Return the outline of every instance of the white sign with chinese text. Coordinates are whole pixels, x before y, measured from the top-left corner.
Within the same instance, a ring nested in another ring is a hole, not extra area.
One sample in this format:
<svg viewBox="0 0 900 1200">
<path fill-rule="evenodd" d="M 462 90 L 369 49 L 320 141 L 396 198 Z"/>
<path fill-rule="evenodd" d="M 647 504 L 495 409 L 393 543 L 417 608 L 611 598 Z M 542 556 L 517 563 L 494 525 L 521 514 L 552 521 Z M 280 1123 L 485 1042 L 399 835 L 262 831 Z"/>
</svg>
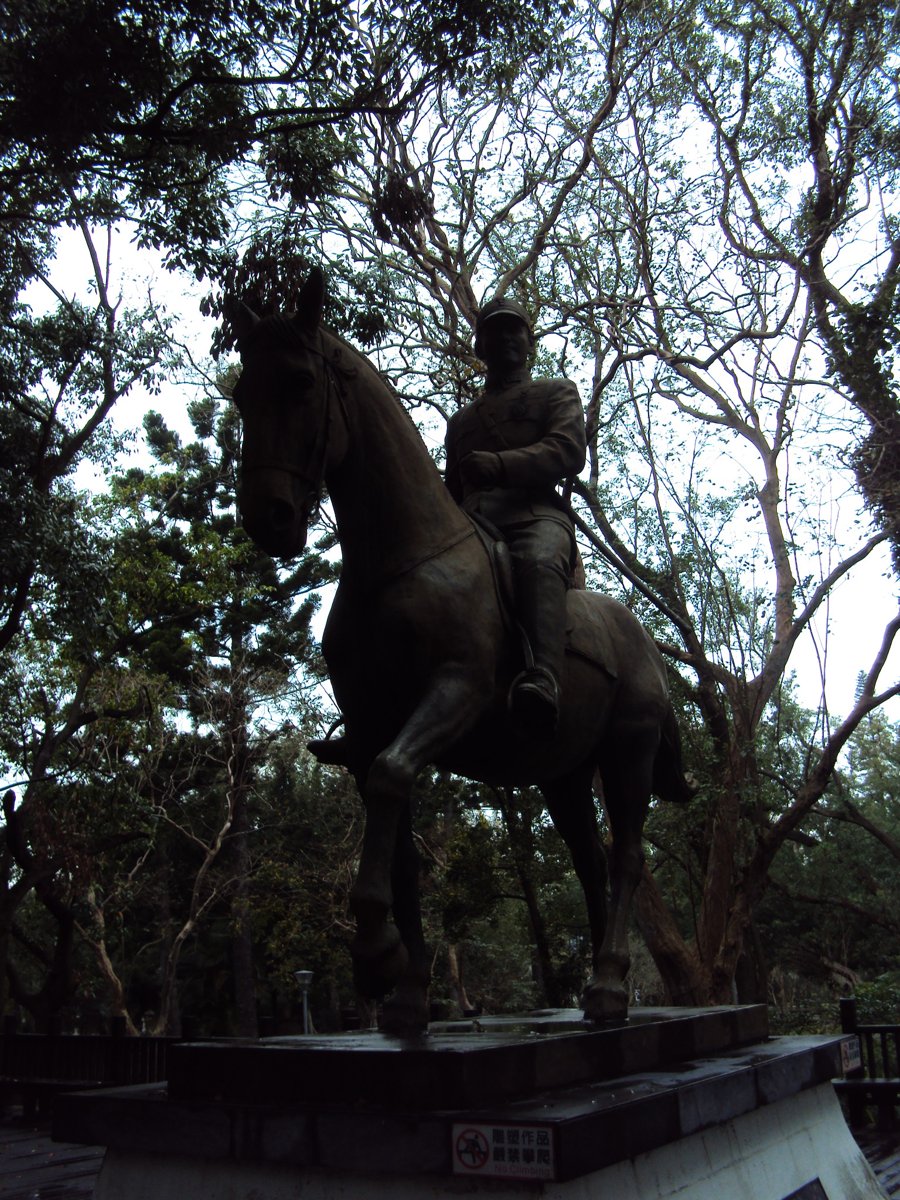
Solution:
<svg viewBox="0 0 900 1200">
<path fill-rule="evenodd" d="M 555 1179 L 555 1153 L 552 1127 L 546 1125 L 458 1123 L 451 1126 L 453 1173 L 460 1175 L 524 1179 Z"/>
<path fill-rule="evenodd" d="M 849 1072 L 857 1070 L 862 1066 L 860 1041 L 858 1035 L 842 1038 L 841 1045 L 841 1061 L 843 1074 L 846 1076 Z"/>
</svg>

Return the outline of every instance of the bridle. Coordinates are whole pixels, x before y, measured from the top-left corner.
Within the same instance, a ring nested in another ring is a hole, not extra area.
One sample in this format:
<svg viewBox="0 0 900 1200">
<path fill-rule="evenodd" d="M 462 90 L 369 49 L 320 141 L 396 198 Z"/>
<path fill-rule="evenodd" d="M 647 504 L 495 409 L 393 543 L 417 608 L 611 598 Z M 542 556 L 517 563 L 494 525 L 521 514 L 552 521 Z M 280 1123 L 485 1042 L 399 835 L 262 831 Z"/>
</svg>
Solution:
<svg viewBox="0 0 900 1200">
<path fill-rule="evenodd" d="M 271 459 L 250 463 L 242 462 L 242 474 L 260 471 L 279 471 L 299 480 L 304 489 L 302 510 L 307 521 L 312 520 L 317 513 L 323 493 L 329 443 L 332 430 L 335 400 L 348 429 L 346 402 L 334 365 L 326 354 L 322 332 L 317 332 L 315 343 L 311 345 L 303 338 L 292 321 L 281 314 L 270 316 L 267 321 L 287 348 L 298 346 L 322 362 L 325 385 L 321 408 L 318 414 L 316 438 L 306 462 L 298 465 L 287 459 Z"/>
<path fill-rule="evenodd" d="M 244 473 L 267 470 L 282 472 L 299 481 L 304 490 L 302 513 L 307 526 L 315 518 L 323 496 L 328 449 L 333 427 L 336 407 L 344 424 L 347 438 L 365 452 L 364 443 L 356 436 L 349 414 L 344 381 L 357 375 L 359 369 L 341 357 L 345 352 L 352 358 L 354 351 L 338 342 L 330 351 L 322 329 L 318 329 L 314 337 L 296 326 L 290 319 L 279 314 L 262 318 L 269 332 L 274 332 L 280 344 L 288 348 L 297 347 L 321 361 L 324 378 L 324 395 L 317 413 L 318 423 L 316 438 L 305 462 L 297 464 L 286 459 L 269 459 L 241 465 Z M 379 562 L 365 586 L 371 592 L 414 570 L 425 562 L 438 557 L 475 535 L 475 526 L 467 519 L 461 528 L 439 543 L 404 559 L 386 565 Z M 242 347 L 242 355 L 253 338 L 252 331 Z"/>
</svg>

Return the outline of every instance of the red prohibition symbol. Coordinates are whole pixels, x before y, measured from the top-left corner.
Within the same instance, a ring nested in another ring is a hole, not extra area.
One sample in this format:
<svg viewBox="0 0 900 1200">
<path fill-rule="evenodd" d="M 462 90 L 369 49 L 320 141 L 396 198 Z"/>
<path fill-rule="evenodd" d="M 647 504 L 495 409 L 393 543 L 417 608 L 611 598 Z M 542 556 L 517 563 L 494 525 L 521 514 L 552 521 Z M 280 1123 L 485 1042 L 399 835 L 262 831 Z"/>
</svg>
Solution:
<svg viewBox="0 0 900 1200">
<path fill-rule="evenodd" d="M 476 1171 L 486 1165 L 489 1157 L 489 1147 L 487 1139 L 481 1131 L 474 1129 L 466 1129 L 459 1134 L 456 1141 L 456 1151 L 458 1159 L 463 1166 Z"/>
</svg>

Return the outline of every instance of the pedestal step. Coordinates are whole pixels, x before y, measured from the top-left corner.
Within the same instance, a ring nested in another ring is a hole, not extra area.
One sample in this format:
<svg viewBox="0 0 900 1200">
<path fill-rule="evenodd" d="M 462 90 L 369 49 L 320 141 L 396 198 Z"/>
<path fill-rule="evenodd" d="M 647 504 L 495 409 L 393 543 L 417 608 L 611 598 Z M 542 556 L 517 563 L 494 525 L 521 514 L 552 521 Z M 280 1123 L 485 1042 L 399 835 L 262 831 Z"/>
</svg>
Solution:
<svg viewBox="0 0 900 1200">
<path fill-rule="evenodd" d="M 352 1095 L 353 1103 L 413 1111 L 467 1108 L 670 1065 L 761 1041 L 769 1032 L 765 1005 L 694 1009 L 635 1009 L 626 1024 L 601 1028 L 585 1023 L 577 1010 L 552 1010 L 532 1015 L 433 1024 L 426 1035 L 404 1039 L 373 1032 L 321 1037 L 272 1038 L 243 1044 L 215 1042 L 179 1044 L 170 1048 L 168 1085 L 170 1098 L 270 1104 L 308 1103 L 341 1105 Z"/>
<path fill-rule="evenodd" d="M 429 1200 L 450 1200 L 463 1194 L 549 1200 L 821 1200 L 884 1200 L 876 1179 L 851 1136 L 830 1084 L 824 1085 L 630 1159 L 567 1182 L 489 1177 L 461 1179 L 303 1169 L 277 1164 L 260 1165 L 109 1151 L 93 1200 L 157 1200 L 161 1197 L 188 1197 L 192 1200 L 287 1200 Z"/>
<path fill-rule="evenodd" d="M 618 1030 L 593 1030 L 558 1013 L 522 1021 L 484 1021 L 479 1028 L 440 1027 L 427 1038 L 405 1043 L 375 1035 L 328 1039 L 282 1039 L 247 1045 L 211 1043 L 177 1047 L 170 1085 L 114 1089 L 62 1097 L 54 1121 L 55 1138 L 110 1147 L 96 1200 L 140 1200 L 180 1194 L 195 1200 L 273 1200 L 301 1194 L 308 1200 L 344 1197 L 443 1197 L 465 1190 L 500 1190 L 551 1197 L 683 1197 L 716 1200 L 849 1200 L 879 1193 L 865 1190 L 868 1169 L 845 1127 L 830 1082 L 841 1070 L 841 1038 L 766 1038 L 764 1008 L 647 1012 Z M 834 1152 L 858 1190 L 826 1191 L 809 1153 L 767 1190 L 754 1190 L 755 1164 L 776 1153 L 781 1131 L 794 1122 L 796 1143 L 822 1135 L 818 1125 L 837 1119 L 846 1136 Z M 732 1187 L 678 1193 L 688 1172 L 697 1172 L 697 1186 L 721 1173 L 735 1173 Z M 808 1094 L 818 1094 L 813 1119 Z M 661 1181 L 645 1190 L 654 1172 Z"/>
</svg>

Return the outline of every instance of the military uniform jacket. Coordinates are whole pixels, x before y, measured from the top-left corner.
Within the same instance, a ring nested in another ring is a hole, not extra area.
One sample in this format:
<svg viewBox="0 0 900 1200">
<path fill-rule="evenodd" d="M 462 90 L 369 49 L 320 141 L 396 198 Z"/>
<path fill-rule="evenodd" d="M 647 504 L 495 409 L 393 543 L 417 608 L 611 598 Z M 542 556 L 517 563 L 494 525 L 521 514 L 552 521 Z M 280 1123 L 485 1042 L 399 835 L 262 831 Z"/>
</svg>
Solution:
<svg viewBox="0 0 900 1200">
<path fill-rule="evenodd" d="M 583 412 L 576 387 L 569 379 L 532 379 L 527 375 L 501 388 L 488 388 L 471 404 L 459 410 L 449 420 L 446 439 L 446 485 L 454 497 L 468 512 L 479 512 L 499 526 L 541 517 L 568 522 L 565 505 L 555 488 L 564 479 L 578 474 L 585 462 L 585 430 Z M 502 465 L 503 481 L 493 489 L 464 486 L 458 465 L 469 453 L 478 450 L 495 452 Z"/>
</svg>

